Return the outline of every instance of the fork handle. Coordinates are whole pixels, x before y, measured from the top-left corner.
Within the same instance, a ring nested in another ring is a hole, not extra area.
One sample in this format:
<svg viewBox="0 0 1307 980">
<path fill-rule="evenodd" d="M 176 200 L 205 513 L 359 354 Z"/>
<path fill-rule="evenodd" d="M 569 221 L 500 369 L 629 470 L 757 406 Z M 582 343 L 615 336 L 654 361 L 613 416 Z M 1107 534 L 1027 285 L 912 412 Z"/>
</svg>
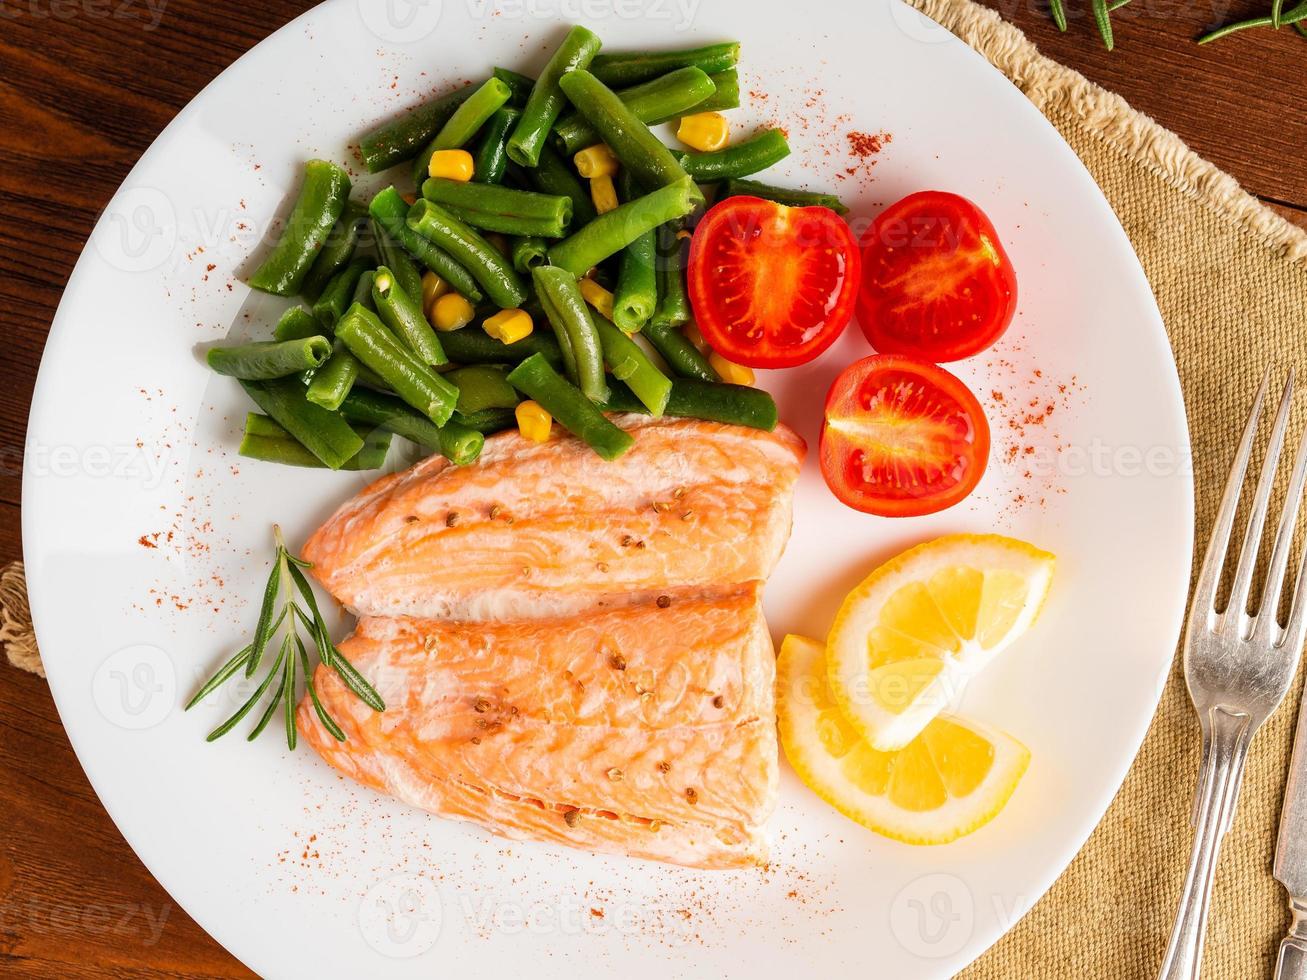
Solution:
<svg viewBox="0 0 1307 980">
<path fill-rule="evenodd" d="M 1199 975 L 1211 893 L 1221 841 L 1230 823 L 1252 732 L 1249 716 L 1217 706 L 1209 710 L 1204 727 L 1204 749 L 1195 816 L 1195 837 L 1175 923 L 1159 974 L 1159 980 L 1195 980 Z"/>
<path fill-rule="evenodd" d="M 1288 935 L 1281 942 L 1277 958 L 1275 973 L 1275 980 L 1307 980 L 1307 903 L 1296 897 L 1291 899 L 1290 905 L 1293 919 Z"/>
</svg>

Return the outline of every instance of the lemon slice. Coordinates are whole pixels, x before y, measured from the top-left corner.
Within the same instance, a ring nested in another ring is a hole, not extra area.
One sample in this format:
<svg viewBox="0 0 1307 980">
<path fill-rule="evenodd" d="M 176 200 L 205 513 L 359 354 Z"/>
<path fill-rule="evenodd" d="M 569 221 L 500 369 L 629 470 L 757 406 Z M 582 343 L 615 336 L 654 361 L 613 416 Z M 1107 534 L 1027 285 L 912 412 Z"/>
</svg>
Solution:
<svg viewBox="0 0 1307 980">
<path fill-rule="evenodd" d="M 778 709 L 780 738 L 787 758 L 805 784 L 844 815 L 878 833 L 911 844 L 942 844 L 966 835 L 991 820 L 1006 804 L 1026 769 L 1031 756 L 1025 746 L 1007 734 L 956 716 L 942 715 L 931 721 L 917 738 L 897 752 L 881 752 L 872 748 L 849 723 L 829 691 L 824 660 L 825 647 L 817 640 L 792 635 L 785 638 L 778 660 Z"/>
<path fill-rule="evenodd" d="M 835 620 L 826 645 L 830 688 L 852 725 L 876 750 L 887 751 L 903 748 L 920 734 L 929 722 L 957 698 L 964 684 L 1033 623 L 1049 591 L 1055 557 L 1024 542 L 996 535 L 952 535 L 915 547 L 879 567 L 848 595 Z"/>
</svg>

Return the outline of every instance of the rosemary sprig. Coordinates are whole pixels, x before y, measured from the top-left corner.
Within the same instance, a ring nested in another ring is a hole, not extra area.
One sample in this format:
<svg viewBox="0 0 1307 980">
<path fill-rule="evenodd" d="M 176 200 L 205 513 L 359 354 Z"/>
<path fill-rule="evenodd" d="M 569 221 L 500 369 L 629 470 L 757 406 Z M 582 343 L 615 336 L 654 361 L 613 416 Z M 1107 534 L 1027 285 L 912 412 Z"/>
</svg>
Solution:
<svg viewBox="0 0 1307 980">
<path fill-rule="evenodd" d="M 1281 5 L 1274 6 L 1271 15 L 1247 19 L 1220 27 L 1198 39 L 1199 45 L 1204 45 L 1238 32 L 1254 28 L 1267 27 L 1277 28 L 1281 25 L 1292 24 L 1301 34 L 1300 22 L 1307 20 L 1307 0 L 1304 0 L 1287 10 L 1283 10 Z"/>
<path fill-rule="evenodd" d="M 1251 18 L 1222 26 L 1198 38 L 1196 43 L 1204 45 L 1238 32 L 1254 28 L 1269 27 L 1278 30 L 1281 26 L 1290 25 L 1302 36 L 1307 37 L 1307 0 L 1301 0 L 1294 6 L 1285 10 L 1285 0 L 1272 0 L 1270 15 Z M 1114 37 L 1110 14 L 1129 4 L 1130 0 L 1090 0 L 1091 9 L 1099 33 L 1107 50 L 1111 51 L 1114 47 Z M 1058 30 L 1065 32 L 1068 26 L 1065 0 L 1048 0 L 1050 13 Z"/>
<path fill-rule="evenodd" d="M 270 669 L 252 694 L 235 713 L 210 733 L 206 740 L 213 741 L 229 732 L 260 702 L 271 687 L 272 697 L 246 739 L 252 741 L 268 727 L 279 706 L 283 706 L 287 745 L 292 751 L 298 742 L 295 715 L 297 679 L 301 672 L 316 715 L 333 738 L 345 742 L 345 733 L 323 706 L 314 684 L 308 652 L 297 630 L 301 623 L 310 634 L 322 665 L 335 671 L 349 690 L 376 711 L 385 711 L 384 701 L 370 683 L 354 668 L 333 643 L 311 587 L 302 570 L 312 565 L 289 552 L 279 527 L 274 525 L 276 554 L 263 597 L 252 641 L 222 666 L 186 704 L 187 711 L 240 672 L 252 677 L 279 630 L 286 627 Z M 312 614 L 304 611 L 296 600 L 297 592 Z M 283 599 L 278 611 L 278 597 Z"/>
</svg>

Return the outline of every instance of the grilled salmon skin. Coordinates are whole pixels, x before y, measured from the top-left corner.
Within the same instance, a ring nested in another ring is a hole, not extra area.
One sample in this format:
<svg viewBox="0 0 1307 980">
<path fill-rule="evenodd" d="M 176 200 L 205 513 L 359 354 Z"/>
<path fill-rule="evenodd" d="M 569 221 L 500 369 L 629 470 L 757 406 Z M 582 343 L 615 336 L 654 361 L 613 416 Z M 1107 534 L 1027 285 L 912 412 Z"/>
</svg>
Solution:
<svg viewBox="0 0 1307 980">
<path fill-rule="evenodd" d="M 475 625 L 406 617 L 364 618 L 340 649 L 378 688 L 388 708 L 377 714 L 351 694 L 333 671 L 318 667 L 315 689 L 348 738 L 339 743 L 324 729 L 307 698 L 299 707 L 299 729 L 329 763 L 352 778 L 438 815 L 472 821 L 507 838 L 545 841 L 705 868 L 743 867 L 766 860 L 763 823 L 776 803 L 778 768 L 773 692 L 774 655 L 755 584 L 726 594 L 638 603 L 573 617 Z M 558 489 L 540 488 L 546 497 L 581 492 L 561 473 Z M 694 491 L 693 465 L 687 463 L 685 484 Z M 653 484 L 660 493 L 678 484 L 674 479 Z M 680 426 L 657 426 L 656 432 L 687 431 Z M 631 488 L 630 472 L 612 481 Z M 514 442 L 512 454 L 532 458 Z"/>
<path fill-rule="evenodd" d="M 772 432 L 710 422 L 627 415 L 615 420 L 636 435 L 634 446 L 615 462 L 605 462 L 577 438 L 557 438 L 536 445 L 512 431 L 490 437 L 477 464 L 460 468 L 435 455 L 402 473 L 382 478 L 340 508 L 308 541 L 303 552 L 318 579 L 345 606 L 362 616 L 407 616 L 474 621 L 550 618 L 649 599 L 663 593 L 690 594 L 766 579 L 780 556 L 790 530 L 792 494 L 805 450 L 803 441 L 783 424 Z"/>
</svg>

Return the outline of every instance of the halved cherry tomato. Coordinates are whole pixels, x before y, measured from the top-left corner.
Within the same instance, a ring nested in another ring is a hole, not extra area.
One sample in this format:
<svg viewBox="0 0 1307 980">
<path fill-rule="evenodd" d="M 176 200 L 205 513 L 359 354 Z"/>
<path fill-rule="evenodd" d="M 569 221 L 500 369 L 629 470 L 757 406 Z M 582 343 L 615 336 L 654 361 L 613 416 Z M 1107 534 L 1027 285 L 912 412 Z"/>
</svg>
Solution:
<svg viewBox="0 0 1307 980">
<path fill-rule="evenodd" d="M 860 511 L 885 516 L 915 516 L 943 510 L 966 497 L 976 486 L 987 465 L 990 442 L 989 426 L 978 400 L 960 380 L 934 364 L 902 355 L 874 355 L 853 363 L 837 377 L 827 397 L 819 451 L 822 472 L 829 487 L 842 502 Z"/>
<path fill-rule="evenodd" d="M 952 193 L 927 191 L 909 195 L 882 212 L 861 239 L 863 266 L 857 316 L 865 335 L 877 352 L 909 354 L 937 362 L 959 360 L 988 348 L 1003 334 L 1015 313 L 1017 286 L 1014 270 L 989 219 L 973 202 Z"/>
<path fill-rule="evenodd" d="M 696 321 L 707 344 L 731 362 L 758 368 L 779 368 L 805 363 L 825 351 L 848 325 L 856 302 L 860 258 L 855 237 L 839 215 L 823 207 L 793 208 L 753 197 L 735 195 L 709 209 L 692 237 L 688 267 L 688 290 Z"/>
</svg>

